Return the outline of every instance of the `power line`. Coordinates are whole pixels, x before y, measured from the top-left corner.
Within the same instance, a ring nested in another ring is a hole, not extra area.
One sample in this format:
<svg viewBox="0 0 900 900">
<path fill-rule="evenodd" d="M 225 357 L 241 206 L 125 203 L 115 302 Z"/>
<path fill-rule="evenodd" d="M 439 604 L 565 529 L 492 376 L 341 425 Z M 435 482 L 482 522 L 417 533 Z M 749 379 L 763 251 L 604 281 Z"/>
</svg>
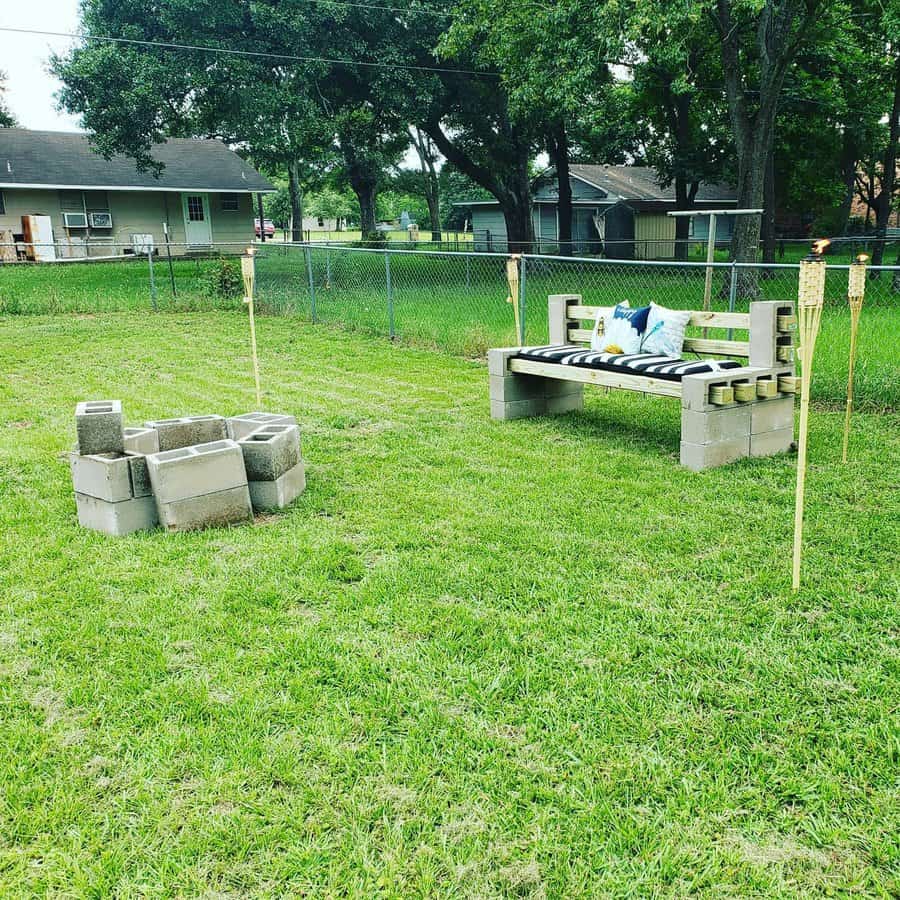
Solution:
<svg viewBox="0 0 900 900">
<path fill-rule="evenodd" d="M 354 2 L 345 2 L 345 0 L 305 0 L 305 2 L 316 3 L 338 7 L 347 7 L 376 10 L 408 14 L 410 13 L 430 15 L 447 18 L 452 17 L 453 13 L 445 10 L 440 10 L 425 6 L 409 7 L 400 7 L 377 5 L 372 5 Z"/>
<path fill-rule="evenodd" d="M 385 63 L 333 58 L 284 54 L 168 42 L 160 42 L 81 33 L 61 32 L 0 26 L 0 32 L 64 38 L 138 46 L 160 49 L 196 51 L 213 54 L 294 62 L 320 62 L 329 64 L 452 74 L 461 74 L 482 77 L 500 77 L 500 73 L 455 68 L 395 63 Z"/>
</svg>

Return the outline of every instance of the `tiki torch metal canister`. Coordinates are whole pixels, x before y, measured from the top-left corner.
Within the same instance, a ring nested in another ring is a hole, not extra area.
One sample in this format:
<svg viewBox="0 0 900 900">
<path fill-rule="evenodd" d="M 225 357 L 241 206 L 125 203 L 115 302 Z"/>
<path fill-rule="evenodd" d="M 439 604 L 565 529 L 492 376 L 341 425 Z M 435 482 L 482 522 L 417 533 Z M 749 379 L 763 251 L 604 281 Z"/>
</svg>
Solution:
<svg viewBox="0 0 900 900">
<path fill-rule="evenodd" d="M 244 289 L 244 296 L 243 301 L 248 307 L 252 356 L 255 384 L 257 409 L 261 409 L 261 393 L 255 328 L 254 305 L 255 273 L 254 247 L 248 247 L 246 255 L 241 258 L 241 266 Z"/>
<path fill-rule="evenodd" d="M 849 268 L 848 300 L 850 309 L 850 344 L 848 374 L 847 398 L 842 449 L 842 462 L 847 464 L 850 429 L 854 394 L 854 373 L 857 348 L 857 337 L 859 321 L 865 293 L 867 261 L 869 257 L 865 254 L 860 254 Z"/>
<path fill-rule="evenodd" d="M 820 326 L 824 299 L 826 263 L 822 254 L 830 242 L 825 239 L 814 242 L 812 251 L 800 264 L 798 299 L 798 356 L 801 367 L 801 389 L 794 535 L 792 584 L 794 591 L 799 591 L 802 550 L 802 540 L 804 508 L 810 390 L 815 346 Z"/>
</svg>

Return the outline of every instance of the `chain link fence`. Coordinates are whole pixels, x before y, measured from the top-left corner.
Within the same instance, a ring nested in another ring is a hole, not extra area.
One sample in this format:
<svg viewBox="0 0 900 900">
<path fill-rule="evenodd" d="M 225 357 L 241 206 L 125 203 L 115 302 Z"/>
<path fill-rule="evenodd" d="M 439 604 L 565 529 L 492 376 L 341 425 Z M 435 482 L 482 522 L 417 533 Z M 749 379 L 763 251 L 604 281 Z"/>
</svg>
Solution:
<svg viewBox="0 0 900 900">
<path fill-rule="evenodd" d="M 268 242 L 257 244 L 257 302 L 260 313 L 291 316 L 380 335 L 478 358 L 490 347 L 518 344 L 506 272 L 508 256 L 498 253 L 362 247 Z M 247 247 L 242 243 L 217 245 L 201 250 L 180 245 L 160 248 L 150 257 L 122 244 L 114 261 L 46 263 L 0 262 L 0 314 L 85 313 L 154 308 L 166 310 L 240 309 L 241 283 L 236 256 Z M 607 306 L 627 299 L 634 307 L 653 301 L 676 308 L 702 308 L 707 268 L 705 262 L 665 262 L 527 255 L 519 259 L 518 297 L 526 344 L 547 342 L 547 295 L 558 293 L 581 293 L 586 303 Z M 900 267 L 870 268 L 860 328 L 856 381 L 858 407 L 883 410 L 900 408 Z M 813 396 L 821 402 L 839 404 L 845 399 L 849 342 L 848 265 L 829 262 L 825 307 L 817 349 Z M 798 281 L 798 264 L 750 265 L 719 262 L 712 265 L 711 308 L 746 312 L 749 301 L 742 287 L 751 287 L 761 299 L 796 300 Z"/>
<path fill-rule="evenodd" d="M 295 315 L 475 357 L 482 356 L 489 347 L 517 344 L 506 270 L 507 256 L 499 254 L 351 248 L 333 246 L 268 244 L 257 248 L 257 280 L 260 309 L 273 313 Z M 580 293 L 586 303 L 607 306 L 628 299 L 634 307 L 653 301 L 675 308 L 702 308 L 707 268 L 705 263 L 652 262 L 523 255 L 519 262 L 519 297 L 525 344 L 547 342 L 547 296 L 556 293 Z M 900 405 L 900 267 L 884 267 L 870 270 L 865 304 L 860 326 L 856 382 L 858 406 L 890 410 Z M 848 266 L 830 264 L 826 285 L 826 304 L 818 343 L 814 395 L 820 402 L 841 403 L 845 396 L 849 345 Z M 722 311 L 748 311 L 750 289 L 761 299 L 797 300 L 798 264 L 762 265 L 715 263 L 712 267 L 711 308 Z"/>
</svg>

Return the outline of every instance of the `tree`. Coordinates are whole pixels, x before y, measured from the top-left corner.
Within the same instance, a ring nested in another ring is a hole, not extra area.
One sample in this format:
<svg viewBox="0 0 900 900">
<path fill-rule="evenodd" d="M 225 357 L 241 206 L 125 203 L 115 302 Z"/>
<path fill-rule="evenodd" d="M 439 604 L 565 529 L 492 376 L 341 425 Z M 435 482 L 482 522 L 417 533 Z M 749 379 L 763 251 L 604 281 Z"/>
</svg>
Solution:
<svg viewBox="0 0 900 900">
<path fill-rule="evenodd" d="M 5 84 L 7 75 L 0 69 L 0 127 L 14 127 L 16 123 L 4 100 Z"/>
<path fill-rule="evenodd" d="M 164 0 L 150 8 L 134 0 L 84 0 L 81 19 L 85 32 L 210 48 L 234 46 L 234 35 L 240 35 L 242 49 L 258 55 L 251 57 L 204 52 L 88 42 L 52 62 L 54 70 L 64 83 L 60 98 L 67 109 L 80 114 L 96 148 L 107 157 L 119 152 L 133 156 L 141 169 L 157 169 L 150 152 L 153 144 L 170 135 L 208 135 L 243 146 L 254 160 L 287 172 L 295 230 L 302 227 L 302 190 L 311 172 L 337 148 L 342 155 L 350 182 L 357 185 L 366 224 L 372 224 L 375 182 L 389 153 L 391 118 L 383 103 L 379 110 L 370 102 L 371 76 L 352 67 L 336 67 L 315 58 L 353 52 L 359 32 L 378 31 L 377 23 L 364 19 L 386 15 L 377 9 L 362 15 L 346 6 L 309 4 L 286 5 L 274 0 L 228 4 L 207 0 Z M 284 60 L 302 46 L 310 61 Z M 392 128 L 405 132 L 405 125 L 398 119 Z"/>
<path fill-rule="evenodd" d="M 440 209 L 440 187 L 436 164 L 439 156 L 436 148 L 430 138 L 417 126 L 412 126 L 411 133 L 413 144 L 419 160 L 422 177 L 423 190 L 428 208 L 431 233 L 431 240 L 438 243 L 442 241 Z"/>
</svg>

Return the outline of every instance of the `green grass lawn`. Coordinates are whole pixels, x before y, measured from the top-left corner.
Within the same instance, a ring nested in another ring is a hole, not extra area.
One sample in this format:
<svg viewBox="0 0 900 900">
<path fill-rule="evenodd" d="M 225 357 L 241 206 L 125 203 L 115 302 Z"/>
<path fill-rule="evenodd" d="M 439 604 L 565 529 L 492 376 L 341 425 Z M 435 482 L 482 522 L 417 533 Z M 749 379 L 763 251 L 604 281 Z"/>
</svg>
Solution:
<svg viewBox="0 0 900 900">
<path fill-rule="evenodd" d="M 78 529 L 65 454 L 74 441 L 73 405 L 83 398 L 121 397 L 129 423 L 178 414 L 246 411 L 254 407 L 245 319 L 237 313 L 0 316 L 0 632 L 1 896 L 272 897 L 897 896 L 900 865 L 898 782 L 898 419 L 865 414 L 856 417 L 851 464 L 839 465 L 841 414 L 816 411 L 812 417 L 804 587 L 794 596 L 789 583 L 795 461 L 789 455 L 693 474 L 678 466 L 679 408 L 671 401 L 592 391 L 584 413 L 499 424 L 489 419 L 485 368 L 481 363 L 271 316 L 258 323 L 265 408 L 294 413 L 302 423 L 309 489 L 290 509 L 241 528 L 113 539 Z"/>
</svg>

